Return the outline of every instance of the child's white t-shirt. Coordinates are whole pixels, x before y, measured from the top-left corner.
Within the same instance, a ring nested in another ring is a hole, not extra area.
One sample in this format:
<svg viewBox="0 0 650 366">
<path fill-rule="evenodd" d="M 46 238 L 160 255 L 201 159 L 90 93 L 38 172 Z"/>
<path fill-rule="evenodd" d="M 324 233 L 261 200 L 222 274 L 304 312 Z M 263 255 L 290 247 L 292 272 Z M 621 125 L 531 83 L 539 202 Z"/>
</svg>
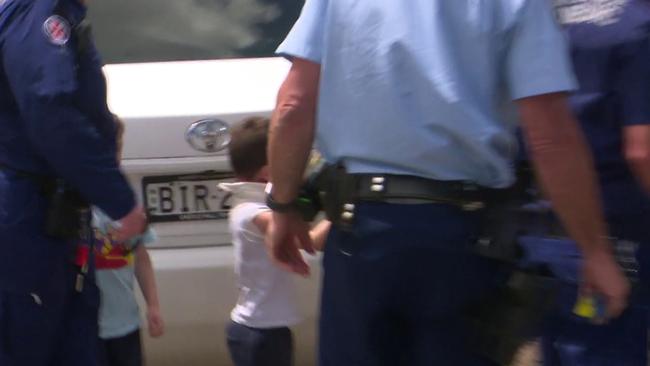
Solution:
<svg viewBox="0 0 650 366">
<path fill-rule="evenodd" d="M 270 210 L 265 204 L 264 183 L 223 183 L 219 187 L 232 193 L 233 206 L 229 220 L 235 252 L 235 270 L 238 276 L 239 295 L 237 303 L 231 314 L 231 319 L 235 322 L 253 328 L 274 328 L 294 325 L 300 321 L 300 317 L 295 298 L 294 275 L 280 268 L 274 264 L 269 256 L 264 241 L 264 236 L 253 221 L 257 215 Z"/>
</svg>

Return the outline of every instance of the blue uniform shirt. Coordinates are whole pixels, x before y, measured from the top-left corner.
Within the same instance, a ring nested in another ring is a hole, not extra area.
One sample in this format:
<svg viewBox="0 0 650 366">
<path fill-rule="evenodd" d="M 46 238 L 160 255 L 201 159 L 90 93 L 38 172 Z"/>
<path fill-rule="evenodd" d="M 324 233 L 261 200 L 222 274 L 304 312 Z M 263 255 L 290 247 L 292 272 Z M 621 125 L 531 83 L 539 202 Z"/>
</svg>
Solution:
<svg viewBox="0 0 650 366">
<path fill-rule="evenodd" d="M 618 0 L 602 5 L 597 2 L 587 2 L 579 0 L 558 1 L 557 12 L 568 34 L 574 67 L 580 86 L 570 99 L 573 110 L 579 119 L 592 148 L 603 192 L 604 205 L 608 214 L 638 213 L 650 209 L 650 202 L 630 171 L 623 155 L 623 127 L 650 123 L 650 0 Z"/>
<path fill-rule="evenodd" d="M 486 186 L 503 187 L 513 183 L 512 161 L 517 154 L 517 144 L 507 112 L 512 100 L 547 93 L 574 89 L 574 82 L 564 38 L 556 22 L 550 4 L 541 0 L 427 0 L 405 1 L 307 0 L 299 20 L 278 50 L 278 54 L 311 60 L 322 65 L 317 121 L 317 146 L 329 162 L 343 161 L 351 172 L 370 172 L 414 175 L 443 180 L 470 180 Z"/>
<path fill-rule="evenodd" d="M 0 6 L 0 128 L 0 164 L 19 170 L 49 176 L 60 176 L 80 191 L 86 199 L 106 212 L 114 219 L 121 218 L 134 207 L 134 196 L 116 163 L 114 122 L 106 104 L 106 86 L 99 57 L 91 39 L 85 40 L 76 30 L 85 16 L 86 8 L 76 0 L 5 0 Z"/>
</svg>

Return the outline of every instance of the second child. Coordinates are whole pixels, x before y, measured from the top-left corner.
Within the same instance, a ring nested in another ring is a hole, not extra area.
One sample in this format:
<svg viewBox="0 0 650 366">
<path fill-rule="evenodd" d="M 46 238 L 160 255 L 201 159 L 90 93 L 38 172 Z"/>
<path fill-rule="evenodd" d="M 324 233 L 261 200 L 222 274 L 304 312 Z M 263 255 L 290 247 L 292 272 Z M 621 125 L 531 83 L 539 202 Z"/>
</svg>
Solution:
<svg viewBox="0 0 650 366">
<path fill-rule="evenodd" d="M 294 293 L 294 275 L 275 265 L 269 256 L 265 241 L 265 235 L 272 218 L 272 213 L 265 203 L 265 187 L 269 179 L 266 153 L 269 119 L 256 117 L 242 121 L 232 127 L 229 149 L 231 164 L 237 179 L 236 183 L 224 183 L 219 186 L 232 194 L 232 209 L 230 213 L 230 225 L 235 251 L 235 265 L 239 284 L 239 297 L 236 305 L 231 314 L 231 321 L 226 330 L 228 347 L 235 366 L 293 366 L 293 340 L 290 326 L 297 324 L 300 320 Z M 322 221 L 310 232 L 316 249 L 322 248 L 330 224 L 326 221 Z"/>
</svg>

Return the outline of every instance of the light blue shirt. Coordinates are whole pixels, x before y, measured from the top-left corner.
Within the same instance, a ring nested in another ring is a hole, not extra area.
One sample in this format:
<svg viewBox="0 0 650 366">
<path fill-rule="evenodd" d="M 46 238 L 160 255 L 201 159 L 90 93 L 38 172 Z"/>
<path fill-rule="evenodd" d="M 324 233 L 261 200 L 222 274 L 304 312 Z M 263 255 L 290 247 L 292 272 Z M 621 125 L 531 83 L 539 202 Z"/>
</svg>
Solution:
<svg viewBox="0 0 650 366">
<path fill-rule="evenodd" d="M 133 252 L 138 245 L 143 245 L 155 241 L 155 235 L 152 230 L 148 230 L 145 234 L 126 243 L 112 243 L 106 234 L 112 222 L 109 217 L 98 209 L 93 209 L 93 224 L 95 231 L 97 250 L 102 251 L 102 256 L 96 257 L 97 261 L 96 279 L 100 294 L 99 327 L 99 336 L 103 339 L 111 339 L 126 336 L 140 328 L 140 312 L 135 296 L 134 281 L 135 275 L 133 262 L 136 256 Z M 110 253 L 109 249 L 114 249 Z"/>
<path fill-rule="evenodd" d="M 317 146 L 328 162 L 343 162 L 351 172 L 406 174 L 442 180 L 470 180 L 489 187 L 505 187 L 513 182 L 512 161 L 517 152 L 517 143 L 513 133 L 512 100 L 553 92 L 572 90 L 575 86 L 565 40 L 547 0 L 307 0 L 299 19 L 277 52 L 282 56 L 308 59 L 322 65 L 317 120 Z"/>
</svg>

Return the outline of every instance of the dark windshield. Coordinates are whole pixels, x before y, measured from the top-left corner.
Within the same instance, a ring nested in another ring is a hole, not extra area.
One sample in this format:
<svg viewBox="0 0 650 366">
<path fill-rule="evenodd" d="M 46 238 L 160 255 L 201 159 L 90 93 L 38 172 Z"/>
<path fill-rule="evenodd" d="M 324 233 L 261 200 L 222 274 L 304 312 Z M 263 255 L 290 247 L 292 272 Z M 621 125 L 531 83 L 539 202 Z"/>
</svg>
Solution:
<svg viewBox="0 0 650 366">
<path fill-rule="evenodd" d="M 101 0 L 90 2 L 89 16 L 93 26 L 95 38 L 105 63 L 148 62 L 272 56 L 275 49 L 286 35 L 297 18 L 305 0 Z"/>
</svg>

